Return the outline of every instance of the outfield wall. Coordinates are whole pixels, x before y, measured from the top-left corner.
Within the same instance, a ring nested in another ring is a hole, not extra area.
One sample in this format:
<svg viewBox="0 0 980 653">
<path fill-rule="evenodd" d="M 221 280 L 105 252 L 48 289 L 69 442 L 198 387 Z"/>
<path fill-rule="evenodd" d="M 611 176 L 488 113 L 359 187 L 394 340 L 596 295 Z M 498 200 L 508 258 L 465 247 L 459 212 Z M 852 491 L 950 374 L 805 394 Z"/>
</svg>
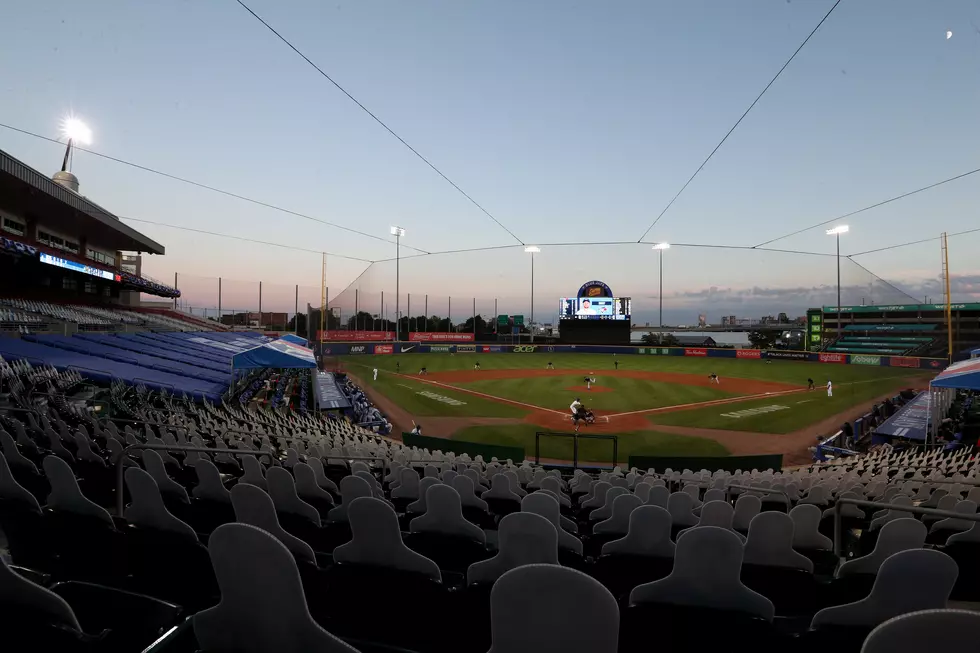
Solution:
<svg viewBox="0 0 980 653">
<path fill-rule="evenodd" d="M 394 355 L 423 353 L 486 354 L 569 354 L 573 353 L 592 354 L 678 356 L 701 358 L 724 358 L 804 361 L 818 363 L 892 367 L 941 371 L 949 364 L 946 359 L 845 353 L 747 349 L 622 346 L 600 345 L 538 345 L 458 344 L 382 343 L 332 343 L 314 343 L 313 347 L 318 354 L 324 356 L 369 355 Z"/>
</svg>

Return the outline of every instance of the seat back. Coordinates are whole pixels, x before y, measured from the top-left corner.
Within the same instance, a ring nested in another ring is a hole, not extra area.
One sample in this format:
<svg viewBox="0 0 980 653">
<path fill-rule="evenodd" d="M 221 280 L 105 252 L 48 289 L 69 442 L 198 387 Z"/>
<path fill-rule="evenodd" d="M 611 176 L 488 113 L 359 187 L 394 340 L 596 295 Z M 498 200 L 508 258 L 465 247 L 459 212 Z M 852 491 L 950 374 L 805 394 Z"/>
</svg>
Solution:
<svg viewBox="0 0 980 653">
<path fill-rule="evenodd" d="M 393 508 L 383 501 L 372 497 L 359 497 L 351 502 L 348 513 L 352 534 L 351 541 L 334 549 L 333 556 L 335 562 L 365 565 L 394 569 L 424 575 L 437 581 L 441 581 L 441 575 L 437 564 L 406 547 L 402 540 L 397 516 Z"/>
<path fill-rule="evenodd" d="M 316 564 L 316 559 L 313 550 L 307 543 L 285 531 L 279 523 L 274 504 L 270 496 L 258 487 L 240 481 L 231 491 L 232 501 L 237 522 L 248 524 L 264 530 L 282 542 L 292 554 L 302 561 Z"/>
<path fill-rule="evenodd" d="M 799 569 L 812 573 L 814 567 L 813 562 L 792 548 L 794 527 L 792 519 L 785 513 L 773 511 L 760 513 L 751 521 L 743 553 L 743 563 L 748 564 Z"/>
<path fill-rule="evenodd" d="M 200 458 L 193 463 L 198 482 L 191 492 L 195 498 L 205 500 L 231 504 L 231 494 L 222 482 L 217 468 L 209 459 Z"/>
<path fill-rule="evenodd" d="M 873 627 L 893 617 L 920 610 L 945 608 L 958 576 L 958 567 L 955 561 L 944 553 L 935 550 L 914 549 L 897 552 L 880 565 L 870 596 L 858 602 L 823 609 L 815 615 L 811 624 L 814 628 L 825 625 Z"/>
<path fill-rule="evenodd" d="M 351 502 L 356 499 L 362 497 L 372 497 L 373 493 L 367 482 L 362 479 L 355 476 L 347 476 L 342 479 L 340 484 L 341 504 L 331 510 L 328 515 L 328 521 L 340 521 L 344 522 L 348 521 L 348 509 Z"/>
<path fill-rule="evenodd" d="M 881 529 L 873 551 L 869 554 L 844 563 L 838 570 L 839 577 L 858 574 L 877 574 L 884 561 L 894 554 L 911 549 L 919 549 L 924 545 L 927 534 L 927 530 L 924 524 L 914 519 L 897 519 L 885 524 Z"/>
<path fill-rule="evenodd" d="M 463 516 L 459 494 L 450 486 L 438 483 L 429 487 L 426 493 L 426 513 L 412 520 L 409 525 L 410 533 L 435 533 L 457 537 L 467 538 L 482 543 L 486 542 L 486 534 L 482 529 L 466 520 Z"/>
<path fill-rule="evenodd" d="M 744 586 L 739 578 L 742 561 L 742 542 L 734 532 L 711 526 L 691 529 L 678 539 L 675 550 L 673 571 L 666 578 L 634 588 L 630 596 L 630 603 L 661 603 L 742 613 L 771 621 L 774 617 L 774 606 L 769 600 Z"/>
<path fill-rule="evenodd" d="M 619 610 L 614 596 L 597 581 L 579 571 L 551 565 L 533 564 L 507 571 L 499 578 L 492 589 L 490 614 L 492 637 L 491 653 L 540 653 L 544 651 L 561 651 L 565 653 L 615 653 L 618 649 L 619 623 Z M 574 628 L 569 628 L 568 619 L 570 614 L 576 615 Z"/>
<path fill-rule="evenodd" d="M 630 526 L 630 516 L 633 510 L 642 505 L 641 499 L 634 495 L 628 493 L 616 496 L 613 502 L 611 514 L 607 519 L 596 524 L 593 529 L 593 533 L 624 534 L 628 533 Z"/>
<path fill-rule="evenodd" d="M 693 526 L 697 524 L 699 517 L 693 513 L 694 501 L 689 493 L 681 492 L 670 493 L 667 503 L 667 509 L 671 516 L 673 527 Z"/>
<path fill-rule="evenodd" d="M 66 601 L 55 593 L 24 578 L 9 567 L 4 556 L 0 556 L 0 606 L 15 606 L 21 610 L 42 615 L 45 620 L 53 624 L 63 626 L 80 633 L 81 627 L 73 611 Z M 13 633 L 6 636 L 13 638 Z"/>
<path fill-rule="evenodd" d="M 625 537 L 604 544 L 601 550 L 602 555 L 613 554 L 664 557 L 674 557 L 675 546 L 671 539 L 671 518 L 669 513 L 662 507 L 650 505 L 638 506 L 630 512 L 629 530 Z"/>
<path fill-rule="evenodd" d="M 549 521 L 556 530 L 559 548 L 572 551 L 581 555 L 584 549 L 582 541 L 562 528 L 561 523 L 560 507 L 558 501 L 548 491 L 538 491 L 527 495 L 521 502 L 521 511 L 539 515 Z"/>
<path fill-rule="evenodd" d="M 669 489 L 664 485 L 653 485 L 650 490 L 647 498 L 645 502 L 646 505 L 652 505 L 667 509 L 670 493 Z"/>
<path fill-rule="evenodd" d="M 105 509 L 86 498 L 81 492 L 71 468 L 65 461 L 54 455 L 44 457 L 42 464 L 51 489 L 47 502 L 48 507 L 63 512 L 81 516 L 95 518 L 111 526 L 112 522 L 111 516 Z"/>
<path fill-rule="evenodd" d="M 519 512 L 505 516 L 499 523 L 498 535 L 499 541 L 497 554 L 494 558 L 472 564 L 467 571 L 467 584 L 492 583 L 504 573 L 519 566 L 537 563 L 558 565 L 558 541 L 557 530 L 552 523 L 540 515 L 528 512 Z"/>
<path fill-rule="evenodd" d="M 296 562 L 288 549 L 272 535 L 250 525 L 236 523 L 219 526 L 210 537 L 208 548 L 221 593 L 221 599 L 217 606 L 200 612 L 193 617 L 194 634 L 201 648 L 210 651 L 234 651 L 244 653 L 262 653 L 273 650 L 283 653 L 304 653 L 310 651 L 323 651 L 329 653 L 351 653 L 355 650 L 320 627 L 310 615 Z"/>
<path fill-rule="evenodd" d="M 316 508 L 299 498 L 293 477 L 287 470 L 281 467 L 273 467 L 268 470 L 266 478 L 269 494 L 277 511 L 299 516 L 309 521 L 316 526 L 320 526 L 320 516 Z"/>
<path fill-rule="evenodd" d="M 816 505 L 801 503 L 791 510 L 789 514 L 794 524 L 793 547 L 799 550 L 833 550 L 833 542 L 826 536 L 819 532 L 819 525 L 822 515 L 821 509 Z"/>
<path fill-rule="evenodd" d="M 131 502 L 124 512 L 124 517 L 129 523 L 142 528 L 173 533 L 196 543 L 198 539 L 193 528 L 170 513 L 167 509 L 154 479 L 147 472 L 135 467 L 125 470 L 125 482 L 131 497 Z"/>
<path fill-rule="evenodd" d="M 966 610 L 936 609 L 919 611 L 901 615 L 888 620 L 876 627 L 865 640 L 861 653 L 908 653 L 928 650 L 941 651 L 966 651 L 976 646 L 977 634 L 980 630 L 980 613 Z"/>
<path fill-rule="evenodd" d="M 40 514 L 41 510 L 37 499 L 26 489 L 19 484 L 13 476 L 3 455 L 0 455 L 0 499 L 9 501 L 30 511 Z"/>
<path fill-rule="evenodd" d="M 732 526 L 735 530 L 742 531 L 747 531 L 753 518 L 761 512 L 761 499 L 755 496 L 746 494 L 739 497 L 735 504 L 732 522 Z"/>
</svg>

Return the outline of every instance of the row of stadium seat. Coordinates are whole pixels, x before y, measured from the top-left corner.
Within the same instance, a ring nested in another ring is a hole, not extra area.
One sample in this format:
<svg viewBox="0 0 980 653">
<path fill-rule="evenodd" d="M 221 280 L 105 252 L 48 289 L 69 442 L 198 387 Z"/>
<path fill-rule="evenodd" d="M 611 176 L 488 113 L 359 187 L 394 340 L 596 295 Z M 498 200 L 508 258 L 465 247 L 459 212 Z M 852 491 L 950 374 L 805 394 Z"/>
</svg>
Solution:
<svg viewBox="0 0 980 653">
<path fill-rule="evenodd" d="M 194 596 L 215 596 L 196 589 L 208 577 L 206 565 L 172 569 L 175 534 L 216 534 L 233 520 L 261 528 L 290 550 L 311 618 L 350 641 L 385 639 L 370 626 L 377 615 L 364 610 L 382 586 L 390 595 L 413 597 L 390 616 L 391 644 L 426 650 L 461 641 L 441 630 L 410 633 L 426 616 L 421 607 L 444 614 L 446 623 L 465 626 L 459 634 L 477 649 L 488 644 L 488 599 L 508 569 L 534 563 L 559 564 L 589 573 L 622 605 L 619 642 L 636 646 L 657 623 L 667 638 L 706 619 L 725 624 L 723 642 L 764 642 L 782 636 L 770 621 L 804 617 L 813 628 L 798 631 L 794 646 L 825 645 L 828 636 L 858 642 L 873 623 L 851 624 L 850 619 L 881 620 L 883 613 L 941 606 L 956 586 L 947 555 L 962 576 L 976 570 L 954 550 L 959 543 L 969 547 L 977 530 L 967 527 L 963 543 L 946 534 L 945 553 L 926 550 L 927 556 L 893 555 L 921 548 L 930 531 L 952 530 L 898 516 L 907 499 L 942 502 L 939 485 L 966 507 L 977 470 L 971 453 L 921 458 L 882 455 L 839 466 L 790 473 L 620 472 L 592 477 L 581 472 L 569 480 L 546 470 L 408 449 L 327 422 L 305 432 L 248 423 L 246 436 L 229 430 L 231 411 L 208 407 L 192 421 L 180 412 L 142 416 L 166 419 L 158 435 L 90 420 L 73 427 L 49 415 L 6 422 L 17 434 L 4 439 L 4 454 L 20 490 L 2 482 L 59 535 L 68 527 L 75 536 L 43 538 L 60 549 L 49 559 L 55 579 L 77 562 L 76 573 L 98 573 L 103 584 L 123 579 L 159 593 L 156 582 Z M 815 590 L 808 569 L 826 576 L 829 542 L 819 531 L 824 511 L 849 492 L 872 498 L 888 498 L 896 508 L 884 515 L 847 516 L 860 522 L 854 555 L 860 554 L 865 530 L 876 533 L 868 553 L 842 565 L 827 590 Z M 122 445 L 183 442 L 249 450 L 240 460 L 218 452 L 212 456 L 146 451 L 135 461 L 123 455 Z M 109 464 L 123 457 L 130 508 L 113 519 L 99 504 L 112 504 Z M 236 564 L 237 576 L 268 583 L 269 566 Z M 844 596 L 869 598 L 843 611 L 812 612 Z M 230 538 L 247 550 L 276 548 L 241 533 Z M 119 531 L 111 538 L 79 537 L 82 527 Z M 38 557 L 46 548 L 37 541 L 17 548 L 15 563 L 25 550 Z M 348 460 L 378 454 L 385 458 L 380 468 Z M 727 486 L 746 483 L 767 490 L 746 493 Z M 815 544 L 812 557 L 794 552 L 809 540 Z M 165 545 L 168 557 L 140 557 Z M 928 463 L 937 470 L 926 478 L 918 463 Z M 773 573 L 751 568 L 779 561 Z M 697 591 L 707 578 L 713 590 L 706 595 Z M 881 596 L 903 596 L 882 608 Z M 223 584 L 220 562 L 213 560 L 218 583 Z M 728 495 L 741 495 L 732 507 Z"/>
</svg>

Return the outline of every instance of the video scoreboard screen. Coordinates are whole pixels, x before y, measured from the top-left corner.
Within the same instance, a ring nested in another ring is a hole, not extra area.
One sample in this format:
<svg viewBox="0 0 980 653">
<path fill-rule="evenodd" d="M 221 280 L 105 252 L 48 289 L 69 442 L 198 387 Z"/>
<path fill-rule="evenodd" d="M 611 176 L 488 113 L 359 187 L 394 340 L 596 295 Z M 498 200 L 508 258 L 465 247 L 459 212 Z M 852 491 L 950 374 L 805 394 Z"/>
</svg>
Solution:
<svg viewBox="0 0 980 653">
<path fill-rule="evenodd" d="M 621 320 L 628 321 L 631 317 L 631 297 L 579 297 L 577 298 L 560 298 L 559 313 L 560 319 L 605 320 Z"/>
</svg>

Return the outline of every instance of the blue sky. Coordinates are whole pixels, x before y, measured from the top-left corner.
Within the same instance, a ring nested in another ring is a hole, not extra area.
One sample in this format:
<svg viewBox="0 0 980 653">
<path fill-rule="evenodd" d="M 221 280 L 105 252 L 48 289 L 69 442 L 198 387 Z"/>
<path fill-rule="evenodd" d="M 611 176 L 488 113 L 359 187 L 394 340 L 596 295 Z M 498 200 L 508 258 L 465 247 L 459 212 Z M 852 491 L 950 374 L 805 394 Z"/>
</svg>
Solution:
<svg viewBox="0 0 980 653">
<path fill-rule="evenodd" d="M 249 0 L 254 9 L 527 243 L 636 240 L 832 4 L 832 0 L 529 2 Z M 406 243 L 432 252 L 515 242 L 231 0 L 85 3 L 41 0 L 9 8 L 0 53 L 0 122 L 55 137 L 62 116 L 71 110 L 94 128 L 92 149 L 385 237 L 391 223 L 407 228 Z M 980 8 L 972 0 L 845 0 L 650 234 L 647 240 L 748 246 L 980 166 Z M 392 256 L 395 247 L 78 153 L 73 163 L 84 193 L 118 214 L 376 260 Z M 833 258 L 715 249 L 672 248 L 665 259 L 664 304 L 682 322 L 693 316 L 803 308 L 823 300 L 837 277 Z M 256 303 L 257 281 L 263 279 L 263 309 L 292 306 L 294 284 L 301 284 L 301 303 L 319 301 L 320 256 L 135 223 L 169 252 L 144 264 L 151 275 L 165 280 L 180 272 L 188 304 L 215 304 L 216 277 L 223 276 L 223 307 Z M 401 294 L 479 298 L 479 311 L 528 311 L 529 257 L 519 249 L 403 260 Z M 633 295 L 635 313 L 649 317 L 658 300 L 657 258 L 647 245 L 607 247 L 544 247 L 536 262 L 535 308 L 545 313 L 589 278 L 604 279 L 619 294 Z M 978 227 L 980 174 L 848 219 L 852 230 L 841 243 L 844 254 Z M 935 293 L 940 267 L 938 242 L 858 257 L 857 261 L 913 296 Z M 979 233 L 950 240 L 951 269 L 958 279 L 954 299 L 980 301 Z M 0 146 L 46 173 L 57 169 L 61 152 L 53 145 L 0 128 Z M 378 264 L 358 282 L 361 295 L 394 294 L 394 265 Z M 818 228 L 771 246 L 832 254 L 834 241 Z M 333 296 L 358 276 L 366 264 L 329 258 L 328 277 Z M 860 302 L 869 277 L 845 261 L 846 296 Z M 901 294 L 878 287 L 867 292 L 890 303 Z"/>
</svg>

